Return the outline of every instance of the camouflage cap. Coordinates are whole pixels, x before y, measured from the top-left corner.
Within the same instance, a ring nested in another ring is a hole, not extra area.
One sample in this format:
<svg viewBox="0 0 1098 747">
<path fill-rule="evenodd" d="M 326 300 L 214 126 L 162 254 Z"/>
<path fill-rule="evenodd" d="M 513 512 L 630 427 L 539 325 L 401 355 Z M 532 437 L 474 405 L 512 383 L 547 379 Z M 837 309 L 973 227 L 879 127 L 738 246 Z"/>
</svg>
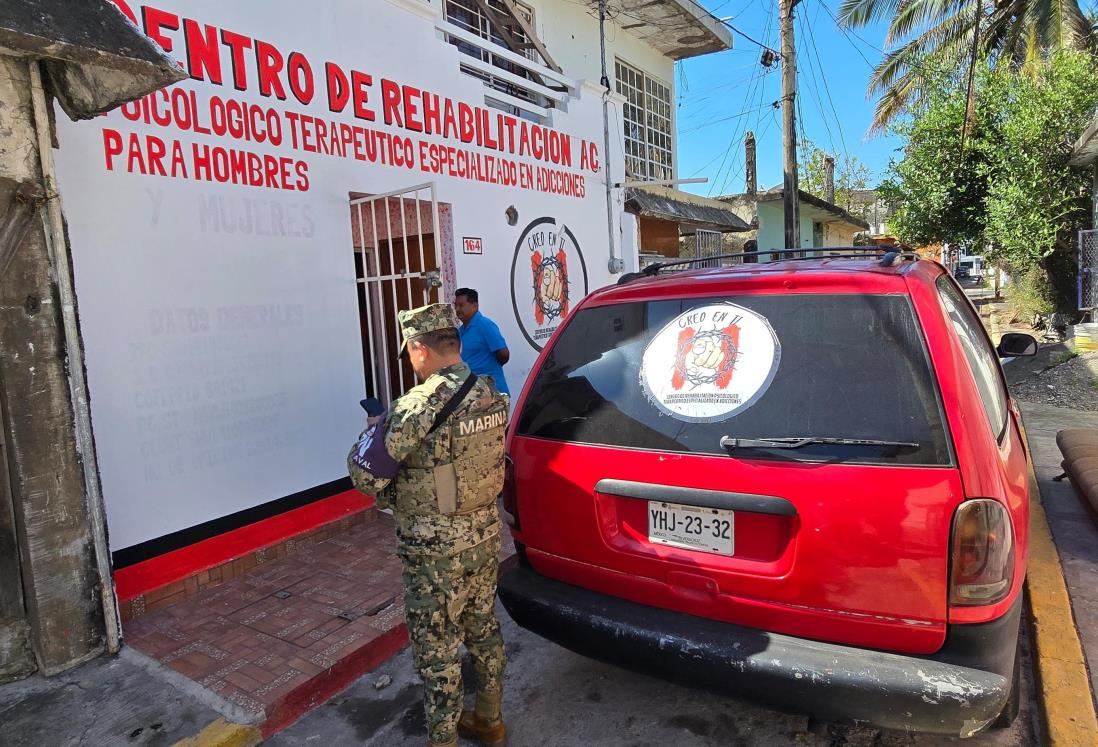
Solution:
<svg viewBox="0 0 1098 747">
<path fill-rule="evenodd" d="M 403 338 L 402 347 L 410 340 L 420 335 L 433 331 L 450 328 L 456 329 L 459 324 L 454 308 L 449 304 L 437 303 L 410 310 L 397 312 Z"/>
</svg>

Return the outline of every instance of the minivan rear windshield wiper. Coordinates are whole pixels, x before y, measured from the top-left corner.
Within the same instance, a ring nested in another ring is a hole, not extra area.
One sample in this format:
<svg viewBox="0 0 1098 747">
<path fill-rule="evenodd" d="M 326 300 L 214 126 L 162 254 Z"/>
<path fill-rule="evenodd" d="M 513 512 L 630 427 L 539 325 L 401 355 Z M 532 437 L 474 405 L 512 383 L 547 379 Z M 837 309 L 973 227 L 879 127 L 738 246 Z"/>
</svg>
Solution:
<svg viewBox="0 0 1098 747">
<path fill-rule="evenodd" d="M 756 439 L 752 438 L 737 438 L 725 436 L 720 439 L 720 445 L 724 448 L 730 450 L 745 448 L 797 449 L 812 444 L 871 446 L 876 446 L 902 448 L 919 448 L 921 444 L 912 442 L 860 439 L 817 437 L 789 437 Z"/>
</svg>

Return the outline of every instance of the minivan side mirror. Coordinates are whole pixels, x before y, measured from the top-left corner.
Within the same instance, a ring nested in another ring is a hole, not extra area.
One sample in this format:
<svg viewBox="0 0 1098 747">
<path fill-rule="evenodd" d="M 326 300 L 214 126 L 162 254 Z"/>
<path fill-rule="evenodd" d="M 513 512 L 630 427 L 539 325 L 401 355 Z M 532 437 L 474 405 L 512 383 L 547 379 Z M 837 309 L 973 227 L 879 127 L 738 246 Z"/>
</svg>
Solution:
<svg viewBox="0 0 1098 747">
<path fill-rule="evenodd" d="M 1038 350 L 1038 344 L 1035 338 L 1029 334 L 1009 332 L 1002 335 L 996 351 L 1000 358 L 1034 356 Z"/>
</svg>

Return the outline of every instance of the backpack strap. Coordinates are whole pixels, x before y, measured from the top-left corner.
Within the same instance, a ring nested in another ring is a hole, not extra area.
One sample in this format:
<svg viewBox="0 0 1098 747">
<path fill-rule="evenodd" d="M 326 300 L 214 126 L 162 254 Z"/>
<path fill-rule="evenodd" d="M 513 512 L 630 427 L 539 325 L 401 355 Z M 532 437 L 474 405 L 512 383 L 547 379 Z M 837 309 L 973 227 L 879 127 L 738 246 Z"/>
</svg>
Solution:
<svg viewBox="0 0 1098 747">
<path fill-rule="evenodd" d="M 478 377 L 474 374 L 470 374 L 461 386 L 444 406 L 438 414 L 428 432 L 429 435 L 439 428 L 453 413 L 469 393 L 476 384 Z"/>
</svg>

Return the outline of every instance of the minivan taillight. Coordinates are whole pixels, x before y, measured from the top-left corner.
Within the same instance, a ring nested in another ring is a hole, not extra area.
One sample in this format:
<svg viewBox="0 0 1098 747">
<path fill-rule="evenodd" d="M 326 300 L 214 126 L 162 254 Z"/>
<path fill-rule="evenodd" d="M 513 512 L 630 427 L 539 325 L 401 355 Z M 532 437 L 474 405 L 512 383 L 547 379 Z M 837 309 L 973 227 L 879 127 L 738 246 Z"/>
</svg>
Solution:
<svg viewBox="0 0 1098 747">
<path fill-rule="evenodd" d="M 950 603 L 956 605 L 987 605 L 1001 600 L 1009 593 L 1014 572 L 1014 538 L 1009 514 L 1001 503 L 989 499 L 973 499 L 961 504 L 956 511 L 953 525 Z"/>
<path fill-rule="evenodd" d="M 506 456 L 504 461 L 505 465 L 505 470 L 504 481 L 502 491 L 502 502 L 505 513 L 505 519 L 510 526 L 515 529 L 519 528 L 516 491 L 514 469 L 514 464 L 510 457 Z"/>
</svg>

